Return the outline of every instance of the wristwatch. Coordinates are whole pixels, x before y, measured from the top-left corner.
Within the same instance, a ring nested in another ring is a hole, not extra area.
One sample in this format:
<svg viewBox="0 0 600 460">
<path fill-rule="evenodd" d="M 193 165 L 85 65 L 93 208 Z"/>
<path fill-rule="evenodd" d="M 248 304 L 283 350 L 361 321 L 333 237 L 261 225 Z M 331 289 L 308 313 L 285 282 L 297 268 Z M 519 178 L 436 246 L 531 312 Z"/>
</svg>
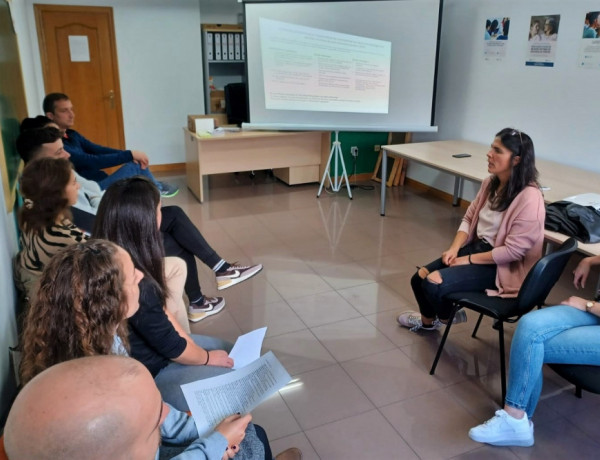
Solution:
<svg viewBox="0 0 600 460">
<path fill-rule="evenodd" d="M 588 301 L 586 304 L 586 311 L 590 312 L 594 306 L 595 304 L 595 302 L 593 301 Z"/>
</svg>

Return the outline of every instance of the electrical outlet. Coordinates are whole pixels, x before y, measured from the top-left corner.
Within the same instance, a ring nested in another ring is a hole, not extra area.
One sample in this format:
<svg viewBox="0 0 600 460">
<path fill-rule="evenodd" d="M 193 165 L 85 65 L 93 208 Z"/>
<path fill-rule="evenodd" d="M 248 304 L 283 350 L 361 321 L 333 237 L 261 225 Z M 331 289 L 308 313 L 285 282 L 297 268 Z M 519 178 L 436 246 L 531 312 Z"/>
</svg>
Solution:
<svg viewBox="0 0 600 460">
<path fill-rule="evenodd" d="M 381 145 L 374 145 L 374 150 L 375 152 L 379 152 L 381 149 Z"/>
<path fill-rule="evenodd" d="M 350 152 L 353 157 L 357 157 L 358 155 L 358 147 L 356 146 L 352 146 L 350 150 Z"/>
</svg>

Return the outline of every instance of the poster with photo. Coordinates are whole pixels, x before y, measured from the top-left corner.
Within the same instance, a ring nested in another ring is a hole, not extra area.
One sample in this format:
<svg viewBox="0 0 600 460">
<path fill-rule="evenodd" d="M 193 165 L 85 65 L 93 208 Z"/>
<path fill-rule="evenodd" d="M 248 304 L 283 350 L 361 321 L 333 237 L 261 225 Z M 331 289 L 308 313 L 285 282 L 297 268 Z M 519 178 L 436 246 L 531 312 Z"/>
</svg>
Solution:
<svg viewBox="0 0 600 460">
<path fill-rule="evenodd" d="M 484 59 L 490 61 L 501 61 L 506 55 L 506 49 L 509 32 L 510 22 L 510 17 L 492 17 L 487 19 L 486 18 L 484 37 Z"/>
<path fill-rule="evenodd" d="M 526 62 L 526 66 L 554 67 L 555 54 L 559 29 L 560 15 L 546 15 L 544 16 L 531 16 L 529 35 L 528 38 L 528 50 Z"/>
<path fill-rule="evenodd" d="M 587 12 L 584 18 L 583 31 L 580 48 L 578 65 L 583 68 L 592 69 L 600 69 L 600 11 Z"/>
</svg>

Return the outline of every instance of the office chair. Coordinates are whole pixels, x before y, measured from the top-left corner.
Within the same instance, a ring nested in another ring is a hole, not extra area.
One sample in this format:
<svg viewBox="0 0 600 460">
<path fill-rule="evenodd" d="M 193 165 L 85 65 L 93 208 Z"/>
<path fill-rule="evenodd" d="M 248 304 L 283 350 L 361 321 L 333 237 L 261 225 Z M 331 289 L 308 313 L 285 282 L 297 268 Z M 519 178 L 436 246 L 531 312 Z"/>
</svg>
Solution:
<svg viewBox="0 0 600 460">
<path fill-rule="evenodd" d="M 453 318 L 458 310 L 462 308 L 468 308 L 481 314 L 471 335 L 475 337 L 484 315 L 496 320 L 495 328 L 499 331 L 499 340 L 502 389 L 502 405 L 503 405 L 506 393 L 506 379 L 504 333 L 504 322 L 514 323 L 522 316 L 536 307 L 541 307 L 552 288 L 558 280 L 571 255 L 577 248 L 577 241 L 573 238 L 568 238 L 556 251 L 541 258 L 531 269 L 525 279 L 517 297 L 511 298 L 492 297 L 481 291 L 470 291 L 453 293 L 444 298 L 453 302 L 453 307 L 429 375 L 434 374 L 444 346 L 452 325 Z"/>
</svg>

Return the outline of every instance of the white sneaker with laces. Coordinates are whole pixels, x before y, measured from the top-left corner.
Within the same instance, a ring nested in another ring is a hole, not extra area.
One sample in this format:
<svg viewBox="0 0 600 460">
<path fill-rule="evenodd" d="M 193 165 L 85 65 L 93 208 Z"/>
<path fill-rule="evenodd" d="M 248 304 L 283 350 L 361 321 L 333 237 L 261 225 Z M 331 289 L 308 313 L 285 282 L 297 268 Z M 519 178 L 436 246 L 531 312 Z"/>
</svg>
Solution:
<svg viewBox="0 0 600 460">
<path fill-rule="evenodd" d="M 533 424 L 526 415 L 521 419 L 517 419 L 511 416 L 502 409 L 495 412 L 495 416 L 484 423 L 470 429 L 469 436 L 472 440 L 498 446 L 510 446 L 529 447 L 534 445 L 534 428 Z"/>
<path fill-rule="evenodd" d="M 241 282 L 255 275 L 261 271 L 263 267 L 262 264 L 260 264 L 249 266 L 242 266 L 233 264 L 226 270 L 221 272 L 217 272 L 216 277 L 218 288 L 218 290 L 223 290 Z"/>
<path fill-rule="evenodd" d="M 411 332 L 415 332 L 419 330 L 430 331 L 434 331 L 440 329 L 443 324 L 437 319 L 434 320 L 432 325 L 428 326 L 423 325 L 420 313 L 415 311 L 405 311 L 397 317 L 397 321 L 399 324 L 401 326 L 409 328 Z"/>
</svg>

